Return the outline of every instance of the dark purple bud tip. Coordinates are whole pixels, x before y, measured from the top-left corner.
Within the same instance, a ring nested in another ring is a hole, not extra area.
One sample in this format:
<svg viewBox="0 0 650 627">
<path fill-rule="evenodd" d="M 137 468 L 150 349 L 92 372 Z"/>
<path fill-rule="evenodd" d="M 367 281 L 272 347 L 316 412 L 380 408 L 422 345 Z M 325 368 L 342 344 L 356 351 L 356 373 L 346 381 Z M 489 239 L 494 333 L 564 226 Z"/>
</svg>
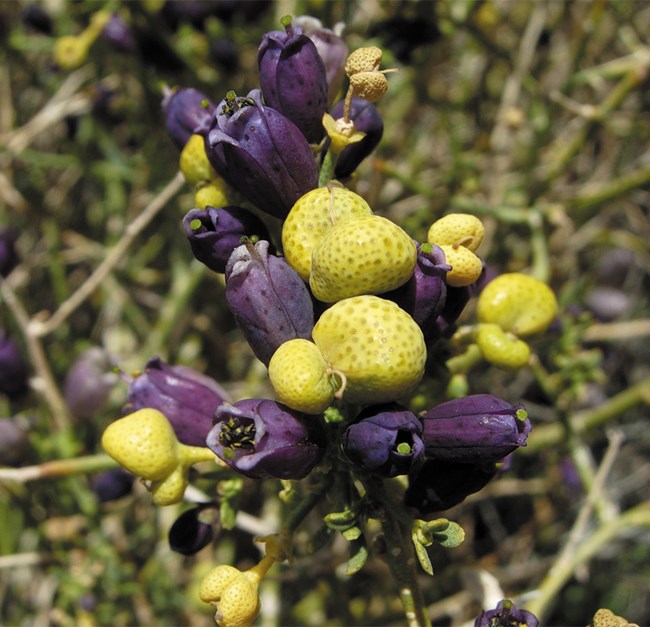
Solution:
<svg viewBox="0 0 650 627">
<path fill-rule="evenodd" d="M 232 405 L 224 404 L 217 409 L 214 418 L 214 426 L 207 438 L 207 446 L 231 468 L 250 478 L 298 479 L 306 476 L 321 459 L 323 452 L 323 432 L 319 422 L 274 401 L 263 399 L 246 399 Z"/>
<path fill-rule="evenodd" d="M 0 329 L 0 392 L 6 395 L 10 398 L 16 398 L 25 394 L 28 390 L 28 366 L 18 345 Z"/>
<path fill-rule="evenodd" d="M 388 477 L 406 474 L 416 468 L 422 459 L 424 448 L 422 440 L 422 425 L 415 415 L 405 408 L 395 403 L 391 403 L 379 406 L 368 407 L 357 417 L 357 421 L 347 428 L 343 436 L 343 449 L 352 462 L 369 471 Z"/>
<path fill-rule="evenodd" d="M 423 435 L 426 457 L 430 459 L 472 464 L 493 464 L 501 460 L 519 447 L 525 445 L 532 426 L 525 409 L 520 405 L 515 406 L 490 394 L 478 394 L 440 404 L 421 417 L 424 426 Z"/>
<path fill-rule="evenodd" d="M 474 627 L 538 627 L 539 621 L 535 615 L 528 611 L 518 609 L 510 599 L 504 599 L 498 603 L 495 609 L 483 611 L 475 620 Z"/>
<path fill-rule="evenodd" d="M 121 468 L 115 468 L 97 474 L 92 481 L 92 489 L 99 501 L 103 503 L 117 500 L 131 493 L 136 476 Z"/>
<path fill-rule="evenodd" d="M 162 108 L 166 118 L 166 130 L 178 148 L 182 149 L 191 136 L 198 133 L 205 136 L 209 130 L 215 106 L 213 102 L 201 92 L 192 88 L 183 88 L 174 90 L 167 89 L 163 97 Z"/>
<path fill-rule="evenodd" d="M 212 541 L 215 535 L 214 528 L 218 521 L 218 510 L 211 502 L 191 508 L 180 515 L 169 529 L 168 538 L 170 547 L 173 551 L 186 555 L 194 555 Z"/>
<path fill-rule="evenodd" d="M 157 409 L 165 415 L 171 424 L 180 442 L 192 446 L 205 446 L 205 439 L 212 426 L 212 417 L 216 408 L 228 399 L 228 395 L 217 382 L 205 375 L 187 366 L 169 366 L 157 357 L 153 357 L 147 363 L 143 372 L 135 377 L 130 384 L 125 414 L 144 408 Z"/>
<path fill-rule="evenodd" d="M 268 230 L 262 221 L 251 212 L 238 207 L 230 206 L 214 208 L 209 206 L 204 209 L 191 209 L 183 219 L 183 227 L 195 258 L 212 270 L 224 274 L 227 262 L 234 249 L 241 245 L 243 237 L 252 242 L 269 239 Z"/>
</svg>

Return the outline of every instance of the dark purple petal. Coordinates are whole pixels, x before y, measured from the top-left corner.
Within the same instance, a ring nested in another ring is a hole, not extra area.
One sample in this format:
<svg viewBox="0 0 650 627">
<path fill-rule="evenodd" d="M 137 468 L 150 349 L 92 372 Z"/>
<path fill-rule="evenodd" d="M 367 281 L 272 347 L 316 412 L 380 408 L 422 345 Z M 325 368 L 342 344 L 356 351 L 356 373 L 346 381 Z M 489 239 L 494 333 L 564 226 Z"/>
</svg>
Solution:
<svg viewBox="0 0 650 627">
<path fill-rule="evenodd" d="M 218 519 L 218 511 L 211 502 L 197 506 L 183 512 L 170 527 L 168 537 L 170 547 L 173 551 L 186 555 L 193 555 L 209 544 L 214 538 L 214 527 Z M 201 519 L 212 512 L 212 520 L 207 523 Z"/>
<path fill-rule="evenodd" d="M 132 474 L 122 468 L 115 468 L 97 474 L 92 481 L 91 486 L 99 501 L 103 503 L 119 499 L 131 493 L 136 477 Z"/>
<path fill-rule="evenodd" d="M 539 621 L 535 615 L 525 610 L 519 610 L 510 599 L 504 599 L 498 603 L 494 610 L 483 611 L 475 620 L 474 627 L 538 627 Z"/>
<path fill-rule="evenodd" d="M 174 90 L 166 90 L 161 106 L 166 117 L 166 129 L 172 139 L 179 149 L 182 149 L 193 133 L 205 135 L 209 129 L 215 107 L 214 103 L 201 92 L 192 88 L 182 88 Z"/>
<path fill-rule="evenodd" d="M 28 391 L 28 366 L 18 345 L 0 329 L 0 393 L 6 394 L 10 398 L 20 397 Z"/>
</svg>

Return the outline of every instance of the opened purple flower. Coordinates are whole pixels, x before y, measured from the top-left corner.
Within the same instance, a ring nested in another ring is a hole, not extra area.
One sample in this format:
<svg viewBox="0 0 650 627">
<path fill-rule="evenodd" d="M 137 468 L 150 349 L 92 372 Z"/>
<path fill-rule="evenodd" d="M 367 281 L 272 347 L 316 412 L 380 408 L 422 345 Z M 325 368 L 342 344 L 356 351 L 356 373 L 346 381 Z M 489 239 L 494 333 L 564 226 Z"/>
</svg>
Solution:
<svg viewBox="0 0 650 627">
<path fill-rule="evenodd" d="M 291 120 L 301 131 L 310 143 L 318 143 L 325 133 L 321 119 L 327 108 L 327 79 L 323 61 L 313 41 L 302 33 L 302 29 L 293 26 L 291 16 L 286 16 L 281 20 L 285 31 L 272 31 L 265 34 L 258 50 L 258 61 L 261 89 L 265 102 Z"/>
<path fill-rule="evenodd" d="M 314 325 L 313 303 L 307 287 L 295 270 L 283 258 L 269 254 L 269 243 L 263 240 L 254 244 L 250 243 L 238 247 L 231 256 L 226 267 L 226 300 L 236 322 L 258 359 L 267 365 L 276 349 L 286 341 L 297 338 L 309 339 Z"/>
<path fill-rule="evenodd" d="M 343 449 L 351 461 L 365 469 L 386 477 L 390 477 L 408 473 L 420 463 L 425 449 L 421 438 L 422 426 L 416 415 L 395 402 L 379 406 L 369 407 L 362 411 L 356 422 L 348 427 L 343 436 Z"/>
<path fill-rule="evenodd" d="M 128 400 L 124 413 L 129 413 L 145 408 L 157 409 L 165 415 L 171 424 L 179 441 L 190 446 L 205 446 L 205 439 L 212 426 L 212 417 L 217 407 L 228 400 L 228 396 L 218 383 L 209 377 L 189 367 L 180 365 L 170 366 L 157 357 L 153 357 L 147 363 L 143 372 L 135 376 L 129 387 Z"/>
<path fill-rule="evenodd" d="M 539 621 L 535 615 L 528 611 L 518 609 L 511 600 L 505 599 L 497 603 L 496 609 L 483 611 L 475 620 L 474 627 L 538 627 Z"/>
<path fill-rule="evenodd" d="M 317 166 L 308 142 L 295 124 L 276 110 L 263 104 L 259 90 L 253 90 L 245 97 L 237 97 L 232 91 L 217 105 L 212 127 L 206 139 L 206 152 L 213 166 L 226 182 L 243 195 L 256 207 L 278 218 L 284 218 L 298 198 L 317 186 L 318 176 Z"/>
<path fill-rule="evenodd" d="M 205 135 L 209 129 L 215 107 L 214 103 L 201 92 L 192 88 L 183 88 L 174 90 L 166 90 L 161 106 L 166 117 L 166 128 L 171 138 L 179 149 L 182 149 L 193 133 L 199 133 Z"/>
<path fill-rule="evenodd" d="M 209 206 L 204 209 L 193 209 L 188 212 L 183 219 L 183 226 L 195 258 L 217 273 L 224 273 L 227 262 L 234 249 L 241 245 L 244 237 L 254 242 L 261 239 L 268 240 L 269 236 L 267 228 L 261 220 L 251 212 L 239 207 L 230 206 L 214 208 Z"/>
<path fill-rule="evenodd" d="M 232 405 L 224 404 L 219 407 L 214 416 L 214 426 L 207 438 L 207 446 L 231 468 L 250 478 L 298 479 L 306 476 L 322 458 L 324 440 L 320 423 L 275 401 L 263 399 L 246 399 Z"/>
<path fill-rule="evenodd" d="M 440 404 L 422 416 L 423 430 L 426 457 L 430 459 L 472 464 L 488 464 L 498 462 L 519 447 L 525 445 L 532 426 L 525 409 L 520 405 L 513 405 L 490 394 L 477 394 L 453 400 Z"/>
</svg>

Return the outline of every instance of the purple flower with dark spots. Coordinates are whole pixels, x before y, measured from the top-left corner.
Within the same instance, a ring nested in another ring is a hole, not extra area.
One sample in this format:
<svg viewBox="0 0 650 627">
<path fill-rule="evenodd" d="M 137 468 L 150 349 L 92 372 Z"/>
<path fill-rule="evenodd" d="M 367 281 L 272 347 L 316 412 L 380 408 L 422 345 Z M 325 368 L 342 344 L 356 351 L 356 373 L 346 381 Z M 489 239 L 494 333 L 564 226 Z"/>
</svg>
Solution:
<svg viewBox="0 0 650 627">
<path fill-rule="evenodd" d="M 299 479 L 308 474 L 321 459 L 323 452 L 324 439 L 321 424 L 312 417 L 295 411 L 280 403 L 265 399 L 245 399 L 232 405 L 222 404 L 214 414 L 214 426 L 207 438 L 207 446 L 232 469 L 250 478 Z"/>
<path fill-rule="evenodd" d="M 166 130 L 180 151 L 192 135 L 196 133 L 205 136 L 209 129 L 215 107 L 214 103 L 201 92 L 193 88 L 182 88 L 174 90 L 166 89 L 161 106 L 166 117 Z"/>
<path fill-rule="evenodd" d="M 261 90 L 265 103 L 291 120 L 301 131 L 310 143 L 318 143 L 324 135 L 322 117 L 327 108 L 327 79 L 323 61 L 313 41 L 302 33 L 302 29 L 293 26 L 291 16 L 285 16 L 281 21 L 285 31 L 272 31 L 265 34 L 258 50 L 258 62 Z"/>
<path fill-rule="evenodd" d="M 343 449 L 352 462 L 369 471 L 387 477 L 391 477 L 408 473 L 418 466 L 423 457 L 424 447 L 421 437 L 422 433 L 422 425 L 416 416 L 404 407 L 395 403 L 365 408 L 357 418 L 356 422 L 348 427 L 343 436 Z"/>
<path fill-rule="evenodd" d="M 190 446 L 205 446 L 205 439 L 212 426 L 212 416 L 219 405 L 228 400 L 228 396 L 218 383 L 209 377 L 189 367 L 180 365 L 172 366 L 166 364 L 158 357 L 152 357 L 146 364 L 143 372 L 134 377 L 129 387 L 127 403 L 122 413 L 126 414 L 145 408 L 153 408 L 163 413 L 170 422 L 179 441 Z"/>
<path fill-rule="evenodd" d="M 310 292 L 298 274 L 283 258 L 268 254 L 269 243 L 263 240 L 254 244 L 248 243 L 235 249 L 226 265 L 226 300 L 236 322 L 258 359 L 267 365 L 276 349 L 286 341 L 298 338 L 309 339 L 314 325 L 314 312 Z"/>
<path fill-rule="evenodd" d="M 460 503 L 468 496 L 481 490 L 497 473 L 496 465 L 472 464 L 433 460 L 426 460 L 418 470 L 409 476 L 409 486 L 405 494 L 405 504 L 418 510 L 420 514 L 425 515 L 434 512 L 444 511 Z"/>
<path fill-rule="evenodd" d="M 453 400 L 440 404 L 422 416 L 425 455 L 429 459 L 471 464 L 493 464 L 501 460 L 520 446 L 525 446 L 528 435 L 533 427 L 522 405 L 513 405 L 490 394 L 477 394 Z"/>
<path fill-rule="evenodd" d="M 474 627 L 538 627 L 539 621 L 537 617 L 532 613 L 528 611 L 518 609 L 512 601 L 508 599 L 500 600 L 495 609 L 483 611 L 475 620 Z"/>
<path fill-rule="evenodd" d="M 210 131 L 206 140 L 206 153 L 213 166 L 224 180 L 254 205 L 269 214 L 279 218 L 285 218 L 294 203 L 306 193 L 317 186 L 318 178 L 317 165 L 308 142 L 295 124 L 276 110 L 263 104 L 259 90 L 253 90 L 245 97 L 238 97 L 230 91 L 217 107 Z"/>
<path fill-rule="evenodd" d="M 195 258 L 217 273 L 224 273 L 227 262 L 234 249 L 243 244 L 242 237 L 254 243 L 260 240 L 268 240 L 269 236 L 267 228 L 259 218 L 246 209 L 230 206 L 214 208 L 209 206 L 204 209 L 193 209 L 188 212 L 183 219 L 183 226 Z"/>
</svg>

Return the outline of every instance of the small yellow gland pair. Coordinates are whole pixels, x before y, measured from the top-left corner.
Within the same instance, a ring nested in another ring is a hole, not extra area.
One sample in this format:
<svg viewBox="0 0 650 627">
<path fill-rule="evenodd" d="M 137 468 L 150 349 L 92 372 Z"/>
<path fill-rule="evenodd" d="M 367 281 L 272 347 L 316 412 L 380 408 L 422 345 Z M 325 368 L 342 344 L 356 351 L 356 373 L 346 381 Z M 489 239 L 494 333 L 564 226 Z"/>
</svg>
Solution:
<svg viewBox="0 0 650 627">
<path fill-rule="evenodd" d="M 365 200 L 350 190 L 332 184 L 309 192 L 295 203 L 283 224 L 282 239 L 284 254 L 287 261 L 310 286 L 315 297 L 324 302 L 336 302 L 349 297 L 365 294 L 380 294 L 395 289 L 405 283 L 412 275 L 417 255 L 416 245 L 406 232 L 390 220 L 374 214 Z"/>
<path fill-rule="evenodd" d="M 101 440 L 104 450 L 124 468 L 149 483 L 154 503 L 161 506 L 174 504 L 181 501 L 188 483 L 189 468 L 194 464 L 205 461 L 218 461 L 209 448 L 189 446 L 179 442 L 169 421 L 160 411 L 145 407 L 110 424 L 104 432 Z"/>
</svg>

